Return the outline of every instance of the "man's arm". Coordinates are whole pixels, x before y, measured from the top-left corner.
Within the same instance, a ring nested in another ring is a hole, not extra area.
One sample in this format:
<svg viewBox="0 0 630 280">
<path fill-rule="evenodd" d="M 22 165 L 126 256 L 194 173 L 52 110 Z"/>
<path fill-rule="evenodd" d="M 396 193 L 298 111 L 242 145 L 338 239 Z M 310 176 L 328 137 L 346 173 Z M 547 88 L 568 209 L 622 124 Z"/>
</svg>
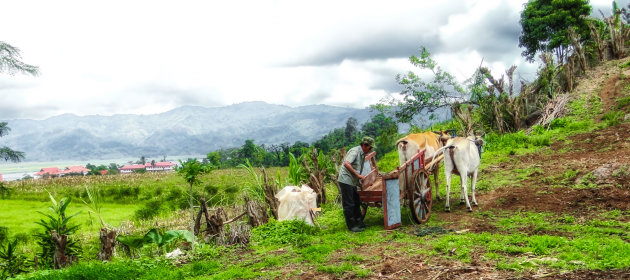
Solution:
<svg viewBox="0 0 630 280">
<path fill-rule="evenodd" d="M 358 173 L 352 166 L 349 161 L 344 161 L 344 165 L 348 171 L 349 171 L 356 177 L 360 180 L 363 180 L 364 178 L 364 176 Z"/>
</svg>

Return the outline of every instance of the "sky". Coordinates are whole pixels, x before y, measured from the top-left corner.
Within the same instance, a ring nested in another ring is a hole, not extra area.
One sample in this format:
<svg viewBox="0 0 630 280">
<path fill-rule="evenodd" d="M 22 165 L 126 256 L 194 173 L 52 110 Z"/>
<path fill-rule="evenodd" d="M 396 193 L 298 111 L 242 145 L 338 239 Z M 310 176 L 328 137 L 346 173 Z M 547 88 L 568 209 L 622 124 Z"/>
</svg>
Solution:
<svg viewBox="0 0 630 280">
<path fill-rule="evenodd" d="M 395 81 L 396 74 L 419 70 L 408 62 L 409 56 L 417 54 L 420 47 L 425 46 L 442 68 L 456 76 L 459 82 L 469 78 L 480 64 L 490 68 L 495 77 L 500 77 L 512 65 L 516 65 L 515 79 L 532 82 L 539 64 L 526 62 L 518 45 L 520 15 L 525 0 L 373 1 L 273 1 L 269 0 L 237 1 L 47 1 L 23 0 L 2 3 L 0 40 L 20 49 L 23 61 L 40 67 L 41 74 L 37 76 L 0 74 L 0 120 L 23 119 L 44 119 L 66 113 L 78 115 L 157 114 L 185 105 L 216 107 L 251 101 L 261 101 L 293 107 L 318 104 L 358 108 L 364 108 L 390 96 L 397 96 L 402 88 Z M 590 1 L 595 10 L 610 11 L 611 1 Z"/>
</svg>

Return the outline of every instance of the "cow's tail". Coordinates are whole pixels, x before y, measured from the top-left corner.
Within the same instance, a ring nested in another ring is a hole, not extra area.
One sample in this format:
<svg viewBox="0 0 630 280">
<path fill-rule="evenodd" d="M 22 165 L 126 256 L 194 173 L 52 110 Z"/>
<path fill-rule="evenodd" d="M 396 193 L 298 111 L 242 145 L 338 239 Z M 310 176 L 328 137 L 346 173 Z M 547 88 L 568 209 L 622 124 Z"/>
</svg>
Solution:
<svg viewBox="0 0 630 280">
<path fill-rule="evenodd" d="M 435 158 L 437 156 L 441 153 L 444 152 L 442 151 L 448 148 L 454 147 L 454 145 L 450 144 L 452 145 L 445 146 L 440 148 L 435 152 L 433 157 L 432 160 L 432 162 Z"/>
</svg>

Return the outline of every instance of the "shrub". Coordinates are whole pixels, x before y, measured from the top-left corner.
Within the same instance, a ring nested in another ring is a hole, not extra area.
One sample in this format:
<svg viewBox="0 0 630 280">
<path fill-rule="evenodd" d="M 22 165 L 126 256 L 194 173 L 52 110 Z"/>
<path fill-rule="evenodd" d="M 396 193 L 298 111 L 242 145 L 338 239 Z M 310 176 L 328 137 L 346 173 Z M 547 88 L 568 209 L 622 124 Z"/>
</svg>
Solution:
<svg viewBox="0 0 630 280">
<path fill-rule="evenodd" d="M 619 111 L 609 111 L 603 115 L 602 119 L 606 124 L 608 126 L 612 126 L 620 124 L 624 116 L 624 113 Z"/>
<path fill-rule="evenodd" d="M 162 208 L 162 201 L 157 200 L 153 200 L 148 202 L 134 213 L 134 218 L 138 219 L 139 220 L 146 220 L 151 219 L 159 215 L 160 212 Z"/>
<path fill-rule="evenodd" d="M 256 243 L 263 245 L 291 245 L 299 247 L 302 247 L 310 245 L 311 237 L 319 232 L 318 228 L 311 226 L 300 220 L 290 220 L 279 222 L 273 219 L 271 219 L 267 224 L 257 227 L 252 230 L 251 240 Z"/>
</svg>

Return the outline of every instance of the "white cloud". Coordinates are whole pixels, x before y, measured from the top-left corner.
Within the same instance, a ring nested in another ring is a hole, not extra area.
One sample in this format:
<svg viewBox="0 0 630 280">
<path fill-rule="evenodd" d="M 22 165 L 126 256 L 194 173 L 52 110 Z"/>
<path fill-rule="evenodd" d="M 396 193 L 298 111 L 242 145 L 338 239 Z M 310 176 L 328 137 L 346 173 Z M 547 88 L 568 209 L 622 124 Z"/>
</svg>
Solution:
<svg viewBox="0 0 630 280">
<path fill-rule="evenodd" d="M 333 1 L 268 1 L 119 1 L 96 2 L 86 1 L 16 1 L 4 3 L 0 26 L 7 26 L 0 35 L 1 40 L 20 48 L 25 62 L 40 66 L 42 74 L 36 77 L 0 75 L 0 119 L 23 118 L 44 118 L 63 113 L 108 115 L 126 113 L 156 114 L 183 105 L 218 106 L 257 100 L 292 106 L 318 104 L 365 107 L 396 91 L 395 74 L 415 69 L 406 60 L 422 45 L 427 46 L 440 65 L 461 79 L 467 78 L 483 58 L 489 67 L 504 69 L 513 63 L 523 65 L 518 44 L 518 23 L 522 1 Z"/>
</svg>

